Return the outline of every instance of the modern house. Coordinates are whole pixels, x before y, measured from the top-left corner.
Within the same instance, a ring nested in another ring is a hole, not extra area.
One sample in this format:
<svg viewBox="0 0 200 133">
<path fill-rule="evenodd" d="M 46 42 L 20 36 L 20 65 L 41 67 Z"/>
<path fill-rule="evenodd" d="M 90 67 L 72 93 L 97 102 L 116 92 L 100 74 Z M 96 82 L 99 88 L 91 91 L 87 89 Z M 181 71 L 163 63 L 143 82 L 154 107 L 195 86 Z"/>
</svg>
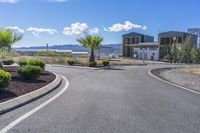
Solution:
<svg viewBox="0 0 200 133">
<path fill-rule="evenodd" d="M 142 34 L 134 32 L 133 32 L 126 34 L 122 36 L 123 38 L 123 40 L 122 45 L 123 43 L 122 52 L 122 57 L 125 58 L 132 58 L 142 60 L 159 60 L 159 46 L 157 42 L 154 42 L 154 37 L 152 36 Z"/>
<path fill-rule="evenodd" d="M 159 45 L 159 49 L 160 47 L 159 52 L 160 60 L 163 60 L 167 52 L 167 45 L 169 45 L 176 44 L 178 49 L 182 48 L 183 42 L 188 38 L 190 38 L 191 44 L 196 47 L 197 45 L 197 36 L 193 34 L 184 32 L 173 31 L 169 31 L 167 32 L 160 33 L 158 36 Z"/>
<path fill-rule="evenodd" d="M 200 48 L 200 28 L 190 28 L 188 29 L 188 33 L 190 33 L 196 35 L 197 35 L 197 47 Z"/>
</svg>

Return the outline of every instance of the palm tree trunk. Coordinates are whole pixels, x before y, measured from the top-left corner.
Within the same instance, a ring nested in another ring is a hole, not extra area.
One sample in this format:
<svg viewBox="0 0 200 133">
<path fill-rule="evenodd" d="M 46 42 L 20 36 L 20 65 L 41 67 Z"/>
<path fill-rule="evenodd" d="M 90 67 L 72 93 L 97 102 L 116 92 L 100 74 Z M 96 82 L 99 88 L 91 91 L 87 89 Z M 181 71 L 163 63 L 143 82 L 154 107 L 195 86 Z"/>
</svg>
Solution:
<svg viewBox="0 0 200 133">
<path fill-rule="evenodd" d="M 91 49 L 91 53 L 90 57 L 89 62 L 95 62 L 95 60 L 94 49 Z"/>
<path fill-rule="evenodd" d="M 3 69 L 3 66 L 1 62 L 0 63 L 0 69 Z"/>
</svg>

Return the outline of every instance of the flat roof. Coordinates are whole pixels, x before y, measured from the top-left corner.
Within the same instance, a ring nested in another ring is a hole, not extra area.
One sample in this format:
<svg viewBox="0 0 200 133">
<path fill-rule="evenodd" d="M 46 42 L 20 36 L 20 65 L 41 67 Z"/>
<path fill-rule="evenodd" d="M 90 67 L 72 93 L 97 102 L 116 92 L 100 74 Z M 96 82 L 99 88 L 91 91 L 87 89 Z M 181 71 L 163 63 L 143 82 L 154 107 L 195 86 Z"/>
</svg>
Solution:
<svg viewBox="0 0 200 133">
<path fill-rule="evenodd" d="M 130 32 L 132 33 L 128 33 L 121 36 L 125 37 L 138 36 L 147 36 L 152 37 L 154 36 L 147 35 L 140 33 L 134 32 Z"/>
<path fill-rule="evenodd" d="M 159 43 L 157 42 L 148 42 L 144 43 L 132 44 L 127 44 L 127 46 L 136 47 L 159 47 Z"/>
<path fill-rule="evenodd" d="M 188 35 L 192 35 L 193 37 L 193 34 L 187 32 L 175 31 L 169 31 L 165 32 L 159 33 L 159 37 L 167 37 L 165 36 L 170 37 L 179 36 L 183 36 L 184 34 Z"/>
</svg>

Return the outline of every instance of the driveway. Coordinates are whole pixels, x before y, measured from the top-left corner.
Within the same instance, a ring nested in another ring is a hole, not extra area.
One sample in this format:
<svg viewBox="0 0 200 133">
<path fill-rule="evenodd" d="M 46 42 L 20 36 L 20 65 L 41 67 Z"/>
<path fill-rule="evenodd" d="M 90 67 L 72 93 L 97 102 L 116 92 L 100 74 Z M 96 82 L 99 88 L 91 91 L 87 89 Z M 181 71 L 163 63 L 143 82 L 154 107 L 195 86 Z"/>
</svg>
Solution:
<svg viewBox="0 0 200 133">
<path fill-rule="evenodd" d="M 70 86 L 68 90 L 54 101 L 21 122 L 9 131 L 11 133 L 71 133 L 200 133 L 200 95 L 182 90 L 178 88 L 159 81 L 148 75 L 148 69 L 156 67 L 161 67 L 159 66 L 128 66 L 120 67 L 122 66 L 115 67 L 111 70 L 96 70 L 78 69 L 59 67 L 48 66 L 48 70 L 64 75 L 70 81 Z M 32 103 L 26 105 L 20 108 L 0 116 L 0 130 L 11 122 L 32 109 L 36 107 L 57 93 L 62 89 L 63 83 L 58 89 L 46 96 Z"/>
</svg>

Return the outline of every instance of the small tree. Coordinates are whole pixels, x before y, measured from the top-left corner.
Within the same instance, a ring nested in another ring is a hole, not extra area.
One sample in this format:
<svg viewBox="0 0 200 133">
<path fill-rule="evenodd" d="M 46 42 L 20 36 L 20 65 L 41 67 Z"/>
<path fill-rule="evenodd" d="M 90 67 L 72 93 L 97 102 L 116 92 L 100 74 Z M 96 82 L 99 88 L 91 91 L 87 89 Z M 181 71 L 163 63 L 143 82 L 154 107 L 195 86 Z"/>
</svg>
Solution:
<svg viewBox="0 0 200 133">
<path fill-rule="evenodd" d="M 173 55 L 172 50 L 173 52 L 172 48 L 173 50 L 172 44 L 167 44 L 166 47 L 166 53 L 167 53 L 165 57 L 165 59 L 169 61 L 171 64 L 173 60 Z"/>
<path fill-rule="evenodd" d="M 103 38 L 99 36 L 96 36 L 86 35 L 85 38 L 81 38 L 76 40 L 81 44 L 82 44 L 83 47 L 88 48 L 91 50 L 90 59 L 89 57 L 89 62 L 95 62 L 95 56 L 94 51 L 100 48 L 100 44 L 103 40 Z"/>
<path fill-rule="evenodd" d="M 183 45 L 180 51 L 180 53 L 181 61 L 185 63 L 190 63 L 191 61 L 191 52 L 192 48 L 191 37 L 189 37 L 185 39 L 183 43 Z"/>
<path fill-rule="evenodd" d="M 199 49 L 198 49 L 194 47 L 193 47 L 191 51 L 191 59 L 193 63 L 200 63 L 200 53 Z"/>
<path fill-rule="evenodd" d="M 12 30 L 8 29 L 6 30 L 0 29 L 0 52 L 4 54 L 5 56 L 5 53 L 9 53 L 11 50 L 12 45 L 17 42 L 21 40 L 23 37 L 24 36 L 20 33 L 17 33 Z M 1 61 L 0 62 L 0 68 L 2 69 L 3 67 Z"/>
<path fill-rule="evenodd" d="M 170 63 L 174 63 L 172 62 L 176 63 L 178 59 L 178 55 L 179 51 L 177 47 L 177 43 L 172 43 L 174 44 L 168 44 L 166 47 L 166 53 L 167 53 L 165 57 L 165 59 L 169 61 Z"/>
<path fill-rule="evenodd" d="M 172 47 L 172 60 L 175 64 L 177 62 L 179 53 L 179 49 L 177 48 L 177 44 L 173 44 Z"/>
</svg>

